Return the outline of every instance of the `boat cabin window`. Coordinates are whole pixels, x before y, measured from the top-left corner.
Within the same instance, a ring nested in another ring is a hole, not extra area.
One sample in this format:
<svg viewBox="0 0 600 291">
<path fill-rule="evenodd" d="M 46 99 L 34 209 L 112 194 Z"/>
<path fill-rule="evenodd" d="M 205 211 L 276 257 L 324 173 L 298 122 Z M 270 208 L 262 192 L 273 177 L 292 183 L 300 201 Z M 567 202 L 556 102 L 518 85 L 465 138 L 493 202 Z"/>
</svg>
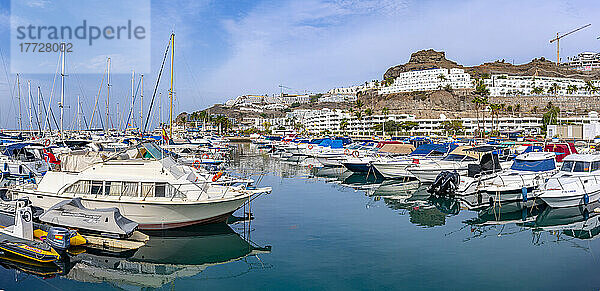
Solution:
<svg viewBox="0 0 600 291">
<path fill-rule="evenodd" d="M 561 171 L 568 172 L 589 172 L 591 167 L 591 163 L 590 162 L 576 161 L 564 161 L 562 167 L 561 166 Z"/>
<path fill-rule="evenodd" d="M 89 195 L 127 196 L 134 197 L 164 197 L 168 198 L 175 197 L 185 197 L 184 194 L 171 184 L 164 182 L 142 182 L 120 181 L 100 181 L 80 180 L 67 187 L 64 193 L 72 194 Z"/>
<path fill-rule="evenodd" d="M 591 163 L 590 162 L 586 162 L 576 161 L 573 168 L 573 172 L 589 172 L 590 170 Z"/>
<path fill-rule="evenodd" d="M 600 170 L 600 161 L 595 161 L 593 162 L 592 163 L 592 171 Z"/>
</svg>

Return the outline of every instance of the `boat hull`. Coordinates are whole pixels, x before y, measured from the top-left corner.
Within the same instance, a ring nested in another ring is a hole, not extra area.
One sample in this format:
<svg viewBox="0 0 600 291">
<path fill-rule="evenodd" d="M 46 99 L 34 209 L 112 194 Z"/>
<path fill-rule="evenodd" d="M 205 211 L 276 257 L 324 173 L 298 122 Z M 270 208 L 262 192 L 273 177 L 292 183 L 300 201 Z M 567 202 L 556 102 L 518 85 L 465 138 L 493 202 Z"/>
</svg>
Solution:
<svg viewBox="0 0 600 291">
<path fill-rule="evenodd" d="M 223 200 L 207 202 L 164 203 L 160 203 L 144 201 L 113 201 L 93 199 L 81 197 L 83 206 L 92 209 L 107 208 L 114 207 L 118 208 L 122 215 L 138 223 L 139 229 L 146 230 L 157 230 L 178 228 L 192 225 L 216 223 L 224 222 L 231 214 L 242 206 L 247 201 L 250 195 L 240 195 L 239 197 Z M 29 198 L 33 205 L 46 209 L 64 200 L 73 197 L 62 197 L 58 195 L 39 194 L 26 192 L 12 192 L 18 198 L 25 197 Z"/>
</svg>

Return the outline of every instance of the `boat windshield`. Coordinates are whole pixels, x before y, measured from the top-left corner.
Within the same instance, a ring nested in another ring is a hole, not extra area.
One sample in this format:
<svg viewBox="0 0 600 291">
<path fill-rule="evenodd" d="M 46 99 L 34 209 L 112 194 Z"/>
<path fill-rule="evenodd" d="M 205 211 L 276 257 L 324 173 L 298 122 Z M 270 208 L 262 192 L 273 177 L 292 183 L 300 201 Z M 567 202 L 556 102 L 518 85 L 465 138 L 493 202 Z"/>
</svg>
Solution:
<svg viewBox="0 0 600 291">
<path fill-rule="evenodd" d="M 531 171 L 535 172 L 548 171 L 554 170 L 556 168 L 554 159 L 550 159 L 533 161 L 515 159 L 511 167 L 512 170 L 525 171 Z"/>
<path fill-rule="evenodd" d="M 590 162 L 576 161 L 564 161 L 560 171 L 569 172 L 589 172 L 591 167 L 591 163 Z"/>
<path fill-rule="evenodd" d="M 169 170 L 177 179 L 184 175 L 184 172 L 177 168 L 177 163 L 165 150 L 161 148 L 157 145 L 153 143 L 144 143 L 143 146 L 151 156 L 160 162 L 164 168 Z"/>
<path fill-rule="evenodd" d="M 443 158 L 444 161 L 476 161 L 476 159 L 475 158 L 463 155 L 455 154 L 450 154 Z"/>
</svg>

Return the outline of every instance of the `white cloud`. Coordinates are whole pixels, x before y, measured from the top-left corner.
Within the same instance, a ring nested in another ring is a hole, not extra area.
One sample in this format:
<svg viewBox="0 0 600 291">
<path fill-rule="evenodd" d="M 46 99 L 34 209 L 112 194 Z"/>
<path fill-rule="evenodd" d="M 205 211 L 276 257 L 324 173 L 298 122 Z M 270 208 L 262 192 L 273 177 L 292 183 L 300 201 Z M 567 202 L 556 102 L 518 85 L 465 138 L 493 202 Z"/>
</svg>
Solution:
<svg viewBox="0 0 600 291">
<path fill-rule="evenodd" d="M 553 57 L 554 47 L 547 42 L 558 31 L 564 31 L 592 21 L 598 13 L 598 8 L 582 3 L 565 4 L 560 1 L 494 1 L 492 6 L 489 2 L 473 1 L 420 1 L 410 2 L 386 1 L 331 1 L 310 0 L 306 1 L 291 1 L 269 5 L 260 5 L 240 19 L 223 21 L 232 49 L 232 55 L 215 71 L 207 82 L 207 91 L 220 92 L 230 96 L 251 93 L 277 92 L 277 84 L 284 84 L 299 90 L 323 90 L 333 87 L 360 83 L 375 78 L 380 78 L 388 67 L 407 61 L 411 53 L 417 50 L 431 48 L 447 51 L 447 57 L 460 63 L 471 65 L 503 58 L 508 61 L 525 62 L 535 57 L 544 56 Z M 571 55 L 583 50 L 593 50 L 599 47 L 591 29 L 572 36 L 563 45 L 564 54 Z"/>
</svg>

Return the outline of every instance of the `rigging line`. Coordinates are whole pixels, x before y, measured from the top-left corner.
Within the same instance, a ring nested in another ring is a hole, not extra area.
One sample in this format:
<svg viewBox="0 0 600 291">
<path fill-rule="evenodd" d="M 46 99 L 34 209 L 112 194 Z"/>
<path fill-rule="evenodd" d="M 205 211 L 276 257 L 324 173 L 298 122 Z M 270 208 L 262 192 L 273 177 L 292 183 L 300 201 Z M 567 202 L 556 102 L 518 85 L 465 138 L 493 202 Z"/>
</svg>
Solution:
<svg viewBox="0 0 600 291">
<path fill-rule="evenodd" d="M 99 100 L 100 94 L 101 94 L 101 90 L 103 86 L 103 82 L 106 75 L 107 69 L 108 68 L 105 68 L 98 91 L 98 93 L 96 97 L 94 108 L 91 117 L 90 126 L 93 126 L 94 117 L 95 115 Z M 102 128 L 104 127 L 101 116 L 101 115 L 98 109 L 98 113 Z"/>
<path fill-rule="evenodd" d="M 165 52 L 161 66 L 157 80 L 153 93 L 146 121 L 144 125 L 142 133 L 145 133 L 148 122 L 149 117 L 152 110 L 156 94 L 158 90 L 158 86 L 160 82 L 160 78 L 161 78 L 164 67 L 165 62 L 167 57 L 171 42 L 171 40 L 169 40 Z M 172 34 L 171 37 L 172 39 Z"/>
<path fill-rule="evenodd" d="M 3 55 L 1 48 L 0 51 L 0 56 L 2 60 L 2 64 L 4 69 L 7 82 L 7 86 L 10 94 L 12 107 L 14 107 L 14 99 L 13 101 L 14 96 L 14 92 L 11 88 L 10 84 L 10 80 L 9 76 L 8 71 L 4 57 L 4 53 Z M 9 114 L 7 114 L 7 119 L 9 119 Z"/>
<path fill-rule="evenodd" d="M 88 128 L 89 131 L 89 128 L 86 117 L 85 113 L 81 114 L 83 115 L 83 120 L 85 124 L 86 128 Z M 81 104 L 81 100 L 80 103 L 80 107 L 82 108 Z"/>
<path fill-rule="evenodd" d="M 60 126 L 59 126 L 54 114 L 51 106 L 47 107 L 49 108 L 50 114 L 54 122 L 57 129 L 58 131 L 60 128 Z"/>
<path fill-rule="evenodd" d="M 133 112 L 133 106 L 135 106 L 135 102 L 138 92 L 140 88 L 140 83 L 139 81 L 136 90 L 134 94 L 132 103 L 133 103 L 132 107 L 130 108 L 129 113 L 127 118 L 127 122 L 125 124 L 125 128 L 128 125 Z M 134 120 L 135 122 L 135 119 Z"/>
<path fill-rule="evenodd" d="M 61 55 L 59 52 L 58 56 L 59 56 L 57 63 L 56 71 L 54 75 L 52 87 L 47 107 L 48 107 L 51 113 L 52 113 L 52 108 L 51 106 L 54 93 L 55 85 L 56 85 L 56 81 L 60 66 Z M 46 127 L 46 125 L 49 126 L 51 125 L 49 123 L 44 126 L 44 131 Z M 57 129 L 60 129 L 60 127 L 57 127 Z"/>
<path fill-rule="evenodd" d="M 40 90 L 40 96 L 43 106 L 46 118 L 46 123 L 49 127 L 50 133 L 52 130 L 50 121 L 50 117 L 48 113 L 47 107 L 45 106 L 45 102 L 43 98 L 43 95 Z"/>
</svg>

